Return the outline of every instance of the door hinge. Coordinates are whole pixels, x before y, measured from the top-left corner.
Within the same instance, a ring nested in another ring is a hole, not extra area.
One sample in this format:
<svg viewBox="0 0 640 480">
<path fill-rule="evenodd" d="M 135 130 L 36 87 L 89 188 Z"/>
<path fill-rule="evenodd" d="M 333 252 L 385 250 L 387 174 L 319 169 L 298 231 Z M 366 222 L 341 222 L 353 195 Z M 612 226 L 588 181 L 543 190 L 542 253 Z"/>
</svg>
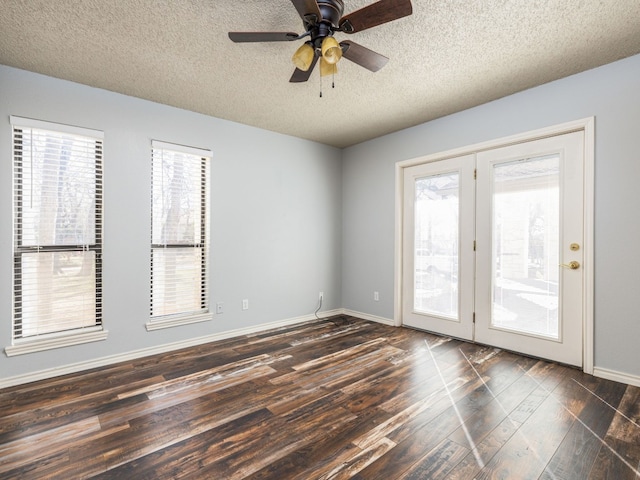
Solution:
<svg viewBox="0 0 640 480">
<path fill-rule="evenodd" d="M 477 179 L 477 169 L 474 169 L 474 179 Z"/>
<path fill-rule="evenodd" d="M 476 315 L 474 311 L 473 313 L 473 324 L 477 323 L 476 322 Z"/>
<path fill-rule="evenodd" d="M 473 250 L 475 253 L 476 249 L 476 242 L 474 239 L 473 244 Z"/>
</svg>

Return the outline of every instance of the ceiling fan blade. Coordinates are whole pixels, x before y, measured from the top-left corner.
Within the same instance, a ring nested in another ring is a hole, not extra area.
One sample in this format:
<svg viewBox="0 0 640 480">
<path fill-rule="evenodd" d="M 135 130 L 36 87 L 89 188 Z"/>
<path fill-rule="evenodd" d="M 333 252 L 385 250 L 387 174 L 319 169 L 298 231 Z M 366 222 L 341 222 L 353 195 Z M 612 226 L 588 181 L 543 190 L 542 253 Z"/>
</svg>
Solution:
<svg viewBox="0 0 640 480">
<path fill-rule="evenodd" d="M 386 57 L 378 53 L 351 41 L 340 42 L 343 52 L 343 57 L 373 72 L 376 72 L 386 65 L 389 59 Z"/>
<path fill-rule="evenodd" d="M 318 6 L 315 0 L 291 0 L 293 4 L 297 10 L 300 16 L 303 20 L 307 19 L 309 15 L 314 15 L 317 23 L 322 19 L 322 15 Z"/>
<path fill-rule="evenodd" d="M 389 22 L 393 21 L 412 14 L 412 6 L 410 0 L 380 0 L 377 2 L 369 5 L 347 15 L 342 17 L 340 24 L 340 29 L 346 33 L 354 33 Z"/>
<path fill-rule="evenodd" d="M 228 36 L 232 41 L 237 43 L 252 42 L 267 42 L 290 41 L 299 39 L 299 35 L 297 33 L 289 32 L 229 32 Z"/>
<path fill-rule="evenodd" d="M 300 69 L 296 68 L 290 80 L 291 83 L 298 83 L 305 82 L 309 79 L 314 68 L 320 56 L 320 54 L 316 49 L 315 54 L 309 69 L 305 71 Z"/>
</svg>

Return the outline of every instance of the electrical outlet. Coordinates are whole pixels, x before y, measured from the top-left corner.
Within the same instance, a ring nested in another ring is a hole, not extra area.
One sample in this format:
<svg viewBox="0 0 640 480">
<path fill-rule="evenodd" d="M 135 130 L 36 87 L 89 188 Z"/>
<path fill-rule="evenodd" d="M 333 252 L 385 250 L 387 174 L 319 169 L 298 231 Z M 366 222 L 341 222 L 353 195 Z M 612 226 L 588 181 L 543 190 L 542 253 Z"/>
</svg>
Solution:
<svg viewBox="0 0 640 480">
<path fill-rule="evenodd" d="M 320 291 L 322 292 L 319 292 L 319 300 L 322 301 L 324 296 L 324 292 Z"/>
<path fill-rule="evenodd" d="M 216 305 L 216 314 L 222 314 L 223 312 L 223 304 L 222 302 L 218 302 Z"/>
<path fill-rule="evenodd" d="M 243 299 L 242 302 L 242 310 L 248 310 L 249 306 L 249 300 L 247 299 Z"/>
<path fill-rule="evenodd" d="M 374 291 L 374 301 L 379 301 L 379 293 L 378 291 Z"/>
</svg>

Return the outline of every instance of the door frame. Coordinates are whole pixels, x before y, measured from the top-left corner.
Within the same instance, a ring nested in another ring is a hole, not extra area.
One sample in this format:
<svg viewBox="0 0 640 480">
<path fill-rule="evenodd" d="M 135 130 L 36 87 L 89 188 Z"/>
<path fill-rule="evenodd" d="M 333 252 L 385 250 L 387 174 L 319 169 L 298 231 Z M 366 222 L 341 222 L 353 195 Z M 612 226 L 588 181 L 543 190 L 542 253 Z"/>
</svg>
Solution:
<svg viewBox="0 0 640 480">
<path fill-rule="evenodd" d="M 578 131 L 584 132 L 584 227 L 583 273 L 584 277 L 582 296 L 583 306 L 583 372 L 593 375 L 594 361 L 594 213 L 595 163 L 595 116 L 505 137 L 402 161 L 395 163 L 395 230 L 394 295 L 394 326 L 402 326 L 403 322 L 402 302 L 403 288 L 403 273 L 402 269 L 403 241 L 404 183 L 404 169 L 409 167 L 507 146 Z"/>
</svg>

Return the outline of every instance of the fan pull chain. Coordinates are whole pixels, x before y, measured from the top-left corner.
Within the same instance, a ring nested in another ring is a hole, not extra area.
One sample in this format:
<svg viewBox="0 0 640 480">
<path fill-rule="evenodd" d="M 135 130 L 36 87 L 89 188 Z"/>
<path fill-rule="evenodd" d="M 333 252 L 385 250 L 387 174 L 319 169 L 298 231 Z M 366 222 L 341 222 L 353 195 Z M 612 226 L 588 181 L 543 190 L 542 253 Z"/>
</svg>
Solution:
<svg viewBox="0 0 640 480">
<path fill-rule="evenodd" d="M 322 88 L 322 75 L 320 75 L 320 88 L 319 97 L 321 98 L 323 97 Z M 334 90 L 335 88 L 335 73 L 333 73 L 332 76 L 332 84 L 331 86 Z"/>
</svg>

